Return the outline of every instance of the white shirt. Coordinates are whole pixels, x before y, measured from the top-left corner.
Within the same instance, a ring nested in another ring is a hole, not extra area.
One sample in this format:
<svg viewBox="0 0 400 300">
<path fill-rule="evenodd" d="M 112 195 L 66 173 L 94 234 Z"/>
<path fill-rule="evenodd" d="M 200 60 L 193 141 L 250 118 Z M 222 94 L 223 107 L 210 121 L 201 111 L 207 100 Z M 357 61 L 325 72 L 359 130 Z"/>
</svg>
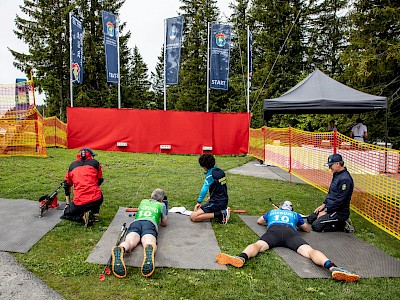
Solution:
<svg viewBox="0 0 400 300">
<path fill-rule="evenodd" d="M 360 141 L 364 141 L 364 133 L 368 132 L 367 131 L 367 126 L 361 123 L 359 123 L 353 127 L 351 131 L 352 131 L 354 139 Z"/>
</svg>

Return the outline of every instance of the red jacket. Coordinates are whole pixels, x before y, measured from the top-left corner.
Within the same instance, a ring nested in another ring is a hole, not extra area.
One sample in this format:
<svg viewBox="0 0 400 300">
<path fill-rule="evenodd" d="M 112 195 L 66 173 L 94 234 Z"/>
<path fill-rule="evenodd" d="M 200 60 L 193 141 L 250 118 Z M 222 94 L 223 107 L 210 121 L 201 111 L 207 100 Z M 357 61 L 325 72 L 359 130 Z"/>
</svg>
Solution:
<svg viewBox="0 0 400 300">
<path fill-rule="evenodd" d="M 80 152 L 78 153 L 77 158 L 69 167 L 64 179 L 64 187 L 66 196 L 68 196 L 70 192 L 70 187 L 73 186 L 74 188 L 74 196 L 73 201 L 75 205 L 82 205 L 90 203 L 99 200 L 102 196 L 100 186 L 103 181 L 102 174 L 102 168 L 100 164 L 97 160 L 93 159 L 92 156 L 87 154 L 85 160 L 81 160 Z"/>
</svg>

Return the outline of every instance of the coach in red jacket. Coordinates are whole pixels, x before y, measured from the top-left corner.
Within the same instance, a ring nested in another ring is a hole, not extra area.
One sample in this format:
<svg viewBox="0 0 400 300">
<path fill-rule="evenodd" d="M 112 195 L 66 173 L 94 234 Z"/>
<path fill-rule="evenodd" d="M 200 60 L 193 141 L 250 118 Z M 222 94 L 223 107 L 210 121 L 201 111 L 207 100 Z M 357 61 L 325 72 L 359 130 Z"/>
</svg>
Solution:
<svg viewBox="0 0 400 300">
<path fill-rule="evenodd" d="M 83 220 L 86 225 L 89 217 L 92 221 L 97 219 L 101 205 L 103 201 L 103 196 L 100 187 L 103 181 L 102 174 L 102 168 L 99 162 L 93 158 L 95 155 L 91 149 L 87 148 L 83 148 L 77 153 L 77 158 L 69 167 L 64 179 L 64 187 L 66 198 L 66 206 L 64 213 L 60 218 L 79 222 Z M 72 185 L 74 188 L 74 197 L 72 203 L 70 200 L 70 192 Z"/>
</svg>

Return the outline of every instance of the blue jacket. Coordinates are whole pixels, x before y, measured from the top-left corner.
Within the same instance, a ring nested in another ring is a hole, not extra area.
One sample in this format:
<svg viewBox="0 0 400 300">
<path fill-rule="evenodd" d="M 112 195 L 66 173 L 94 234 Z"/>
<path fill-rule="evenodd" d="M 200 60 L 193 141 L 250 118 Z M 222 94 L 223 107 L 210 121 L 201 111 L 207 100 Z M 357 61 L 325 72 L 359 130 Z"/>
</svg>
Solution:
<svg viewBox="0 0 400 300">
<path fill-rule="evenodd" d="M 327 209 L 327 213 L 331 214 L 335 212 L 337 213 L 339 218 L 346 219 L 350 216 L 350 202 L 352 195 L 354 187 L 353 179 L 345 167 L 344 170 L 333 174 L 333 177 L 329 189 L 328 193 L 324 202 Z"/>
</svg>

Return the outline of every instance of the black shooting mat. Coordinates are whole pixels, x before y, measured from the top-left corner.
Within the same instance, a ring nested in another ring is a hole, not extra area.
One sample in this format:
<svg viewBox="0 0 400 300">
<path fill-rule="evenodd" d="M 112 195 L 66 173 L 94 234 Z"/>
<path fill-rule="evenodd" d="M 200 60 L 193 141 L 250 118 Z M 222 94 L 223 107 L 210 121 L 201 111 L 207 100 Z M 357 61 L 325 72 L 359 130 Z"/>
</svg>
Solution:
<svg viewBox="0 0 400 300">
<path fill-rule="evenodd" d="M 343 232 L 329 232 L 319 233 L 312 231 L 309 233 L 303 232 L 299 232 L 303 239 L 307 241 L 313 248 L 321 251 L 330 259 L 334 261 L 336 265 L 341 266 L 357 274 L 362 278 L 393 277 L 400 277 L 400 261 L 372 245 L 365 242 L 359 238 L 352 234 Z M 323 268 L 314 264 L 312 261 L 287 248 L 279 247 L 273 249 L 292 269 L 300 278 L 327 278 L 331 276 L 330 272 Z M 259 236 L 263 235 L 266 231 L 266 227 L 256 223 L 259 216 L 248 216 L 240 215 L 239 217 Z"/>
<path fill-rule="evenodd" d="M 155 256 L 155 263 L 156 267 L 169 267 L 185 269 L 198 269 L 227 270 L 226 266 L 220 265 L 215 262 L 216 255 L 221 252 L 219 247 L 210 221 L 196 223 L 192 222 L 189 216 L 176 213 L 168 213 L 168 225 L 165 227 L 160 226 L 157 242 L 158 247 Z M 125 212 L 125 208 L 120 207 L 108 228 L 89 256 L 86 261 L 91 263 L 106 264 L 110 257 L 112 247 L 116 244 L 118 236 L 124 222 L 128 227 L 134 219 L 133 213 Z M 140 243 L 131 253 L 125 254 L 124 258 L 126 265 L 137 267 L 141 267 L 143 258 L 143 248 Z"/>
<path fill-rule="evenodd" d="M 43 237 L 46 233 L 52 229 L 61 221 L 60 217 L 63 213 L 63 210 L 56 208 L 50 209 L 43 214 L 42 218 L 39 218 L 39 201 L 23 200 L 12 200 L 0 198 L 0 251 L 27 253 L 32 246 Z M 60 204 L 59 207 L 64 206 Z"/>
</svg>

